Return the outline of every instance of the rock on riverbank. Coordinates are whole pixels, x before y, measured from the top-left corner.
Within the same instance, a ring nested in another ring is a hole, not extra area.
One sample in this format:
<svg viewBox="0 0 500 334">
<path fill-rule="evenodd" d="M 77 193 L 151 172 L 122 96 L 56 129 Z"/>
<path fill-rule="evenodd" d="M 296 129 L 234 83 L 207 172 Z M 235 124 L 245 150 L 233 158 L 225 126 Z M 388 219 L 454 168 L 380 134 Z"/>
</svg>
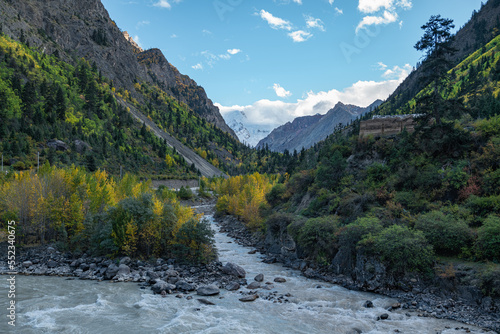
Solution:
<svg viewBox="0 0 500 334">
<path fill-rule="evenodd" d="M 86 255 L 76 256 L 69 252 L 61 252 L 51 246 L 39 246 L 24 249 L 17 257 L 15 270 L 8 269 L 6 256 L 0 257 L 0 274 L 16 271 L 20 275 L 33 275 L 54 276 L 103 281 L 106 280 L 114 282 L 135 282 L 140 283 L 142 287 L 151 286 L 154 293 L 160 294 L 187 293 L 195 291 L 200 288 L 216 284 L 216 288 L 232 289 L 243 282 L 236 276 L 226 273 L 225 266 L 240 267 L 234 264 L 225 264 L 215 261 L 208 264 L 198 265 L 189 265 L 177 264 L 174 259 L 157 259 L 152 262 L 131 259 L 127 256 L 120 259 L 111 259 L 104 257 L 95 257 Z"/>
</svg>

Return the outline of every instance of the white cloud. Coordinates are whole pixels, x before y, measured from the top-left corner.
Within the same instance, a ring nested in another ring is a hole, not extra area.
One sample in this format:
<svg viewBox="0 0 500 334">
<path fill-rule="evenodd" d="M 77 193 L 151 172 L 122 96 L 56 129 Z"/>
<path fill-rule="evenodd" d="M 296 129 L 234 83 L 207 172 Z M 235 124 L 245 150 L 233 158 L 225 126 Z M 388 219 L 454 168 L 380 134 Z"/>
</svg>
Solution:
<svg viewBox="0 0 500 334">
<path fill-rule="evenodd" d="M 139 22 L 136 25 L 136 29 L 138 29 L 142 26 L 149 25 L 150 23 L 150 21 L 149 21 L 144 20 Z"/>
<path fill-rule="evenodd" d="M 176 38 L 179 37 L 175 34 L 171 34 L 170 38 Z"/>
<path fill-rule="evenodd" d="M 295 31 L 288 34 L 293 40 L 295 42 L 304 42 L 306 41 L 313 36 L 311 33 L 301 30 L 297 30 L 299 31 Z"/>
<path fill-rule="evenodd" d="M 402 29 L 404 21 L 403 23 L 402 19 L 399 23 L 399 28 Z"/>
<path fill-rule="evenodd" d="M 285 88 L 281 87 L 280 85 L 275 83 L 273 86 L 273 88 L 275 92 L 278 97 L 285 98 L 290 96 L 293 94 L 289 91 L 286 91 Z"/>
<path fill-rule="evenodd" d="M 250 105 L 244 106 L 223 106 L 216 103 L 222 114 L 226 114 L 232 111 L 237 110 L 244 111 L 250 124 L 262 124 L 278 126 L 292 120 L 297 117 L 318 114 L 316 113 L 325 114 L 339 102 L 365 107 L 369 105 L 378 99 L 385 99 L 395 90 L 408 74 L 410 69 L 408 64 L 402 67 L 395 66 L 390 70 L 395 72 L 391 75 L 383 73 L 388 79 L 381 81 L 359 81 L 341 91 L 334 89 L 329 91 L 313 92 L 309 92 L 301 99 L 299 99 L 295 102 L 286 102 L 278 100 L 272 101 L 268 99 L 262 99 Z M 383 69 L 383 63 L 379 63 L 380 69 Z M 386 71 L 389 67 L 385 66 Z"/>
<path fill-rule="evenodd" d="M 292 1 L 298 4 L 302 5 L 302 0 L 294 0 Z"/>
<path fill-rule="evenodd" d="M 333 5 L 334 1 L 335 0 L 329 0 L 329 4 L 332 5 Z"/>
<path fill-rule="evenodd" d="M 359 0 L 358 9 L 359 10 L 364 13 L 374 13 L 384 8 L 387 9 L 391 8 L 393 6 L 394 0 Z"/>
<path fill-rule="evenodd" d="M 326 31 L 325 30 L 324 24 L 321 19 L 312 17 L 313 16 L 306 16 L 306 23 L 308 28 L 316 28 L 322 31 Z"/>
<path fill-rule="evenodd" d="M 155 3 L 154 6 L 164 8 L 171 9 L 172 6 L 171 3 L 179 3 L 183 0 L 157 0 L 159 1 Z"/>
<path fill-rule="evenodd" d="M 194 69 L 197 70 L 203 70 L 203 65 L 200 63 L 197 64 L 191 67 Z"/>
<path fill-rule="evenodd" d="M 395 22 L 398 18 L 398 14 L 394 12 L 384 11 L 383 15 L 381 16 L 365 16 L 361 22 L 360 22 L 356 28 L 356 33 L 358 33 L 360 29 L 362 29 L 370 25 L 374 25 L 387 24 Z"/>
<path fill-rule="evenodd" d="M 359 0 L 358 7 L 359 11 L 366 14 L 374 14 L 382 11 L 384 12 L 377 15 L 368 15 L 363 18 L 356 28 L 356 34 L 361 29 L 371 25 L 389 24 L 397 21 L 398 17 L 397 10 L 399 9 L 408 10 L 412 8 L 412 0 Z M 399 21 L 400 28 L 402 27 L 403 21 Z"/>
<path fill-rule="evenodd" d="M 241 52 L 241 50 L 239 49 L 228 49 L 227 52 L 231 55 L 235 55 Z"/>
<path fill-rule="evenodd" d="M 339 7 L 335 7 L 336 14 L 341 15 L 343 14 L 343 10 L 338 8 Z"/>
<path fill-rule="evenodd" d="M 280 18 L 274 16 L 270 13 L 264 10 L 261 10 L 259 14 L 261 18 L 267 22 L 273 29 L 282 29 L 289 30 L 289 32 L 292 28 L 292 24 L 290 22 Z"/>
<path fill-rule="evenodd" d="M 396 79 L 401 81 L 405 79 L 411 72 L 413 69 L 412 65 L 406 64 L 402 67 L 398 66 L 394 66 L 393 68 L 389 69 L 387 67 L 388 66 L 382 63 L 378 63 L 384 65 L 385 67 L 380 67 L 381 70 L 384 70 L 384 74 L 382 76 L 383 78 L 390 79 Z"/>
<path fill-rule="evenodd" d="M 204 29 L 203 28 L 202 33 L 204 36 L 209 36 L 214 34 L 210 31 L 206 29 Z"/>
</svg>

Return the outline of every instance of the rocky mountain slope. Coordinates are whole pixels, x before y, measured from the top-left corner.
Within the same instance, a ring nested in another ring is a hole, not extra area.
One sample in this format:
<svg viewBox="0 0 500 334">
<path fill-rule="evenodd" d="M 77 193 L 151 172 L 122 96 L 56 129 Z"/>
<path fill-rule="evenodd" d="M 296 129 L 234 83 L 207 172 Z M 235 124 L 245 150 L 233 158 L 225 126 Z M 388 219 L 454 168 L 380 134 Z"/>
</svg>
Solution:
<svg viewBox="0 0 500 334">
<path fill-rule="evenodd" d="M 187 76 L 183 75 L 167 61 L 161 51 L 154 49 L 142 52 L 129 42 L 109 15 L 100 0 L 84 0 L 80 1 L 58 0 L 37 1 L 31 0 L 0 0 L 0 23 L 3 33 L 17 40 L 41 50 L 45 53 L 57 55 L 60 59 L 72 63 L 83 57 L 96 66 L 104 76 L 112 80 L 115 87 L 124 89 L 141 102 L 141 96 L 134 88 L 134 82 L 145 82 L 158 84 L 168 93 L 179 101 L 187 104 L 194 112 L 219 128 L 235 137 L 235 133 L 226 125 L 218 109 L 207 96 L 203 88 Z"/>
<path fill-rule="evenodd" d="M 265 138 L 258 143 L 257 147 L 268 147 L 270 150 L 282 152 L 286 150 L 292 152 L 295 150 L 299 151 L 303 148 L 308 149 L 316 143 L 324 139 L 335 131 L 336 127 L 348 124 L 358 117 L 370 111 L 381 104 L 382 100 L 377 100 L 369 106 L 365 108 L 352 105 L 347 105 L 340 102 L 333 108 L 324 115 L 319 115 L 300 117 L 279 127 L 274 130 Z"/>
<path fill-rule="evenodd" d="M 479 49 L 494 37 L 497 36 L 500 29 L 500 0 L 489 0 L 484 4 L 480 11 L 472 13 L 471 20 L 464 25 L 456 34 L 452 43 L 452 47 L 457 51 L 450 57 L 450 69 L 458 65 L 473 52 Z M 420 79 L 424 76 L 423 69 L 418 63 L 417 69 L 408 76 L 380 108 L 380 113 L 385 114 L 396 113 L 396 110 L 402 107 L 419 93 L 427 84 Z"/>
</svg>

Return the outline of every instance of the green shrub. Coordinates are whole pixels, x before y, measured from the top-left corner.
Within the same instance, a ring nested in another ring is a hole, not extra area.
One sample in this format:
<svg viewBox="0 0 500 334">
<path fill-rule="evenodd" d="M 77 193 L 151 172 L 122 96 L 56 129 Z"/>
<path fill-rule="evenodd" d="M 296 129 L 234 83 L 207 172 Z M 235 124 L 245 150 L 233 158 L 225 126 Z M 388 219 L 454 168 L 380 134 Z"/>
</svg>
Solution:
<svg viewBox="0 0 500 334">
<path fill-rule="evenodd" d="M 286 188 L 284 184 L 280 183 L 279 183 L 274 186 L 273 187 L 270 192 L 265 195 L 265 197 L 267 201 L 270 205 L 274 206 L 280 203 L 286 191 Z"/>
<path fill-rule="evenodd" d="M 183 187 L 183 185 L 179 190 L 177 194 L 180 200 L 189 200 L 193 198 L 194 196 L 194 195 L 191 189 L 187 187 Z"/>
<path fill-rule="evenodd" d="M 394 199 L 395 203 L 399 203 L 405 208 L 415 213 L 420 212 L 426 209 L 429 203 L 429 202 L 422 198 L 418 193 L 411 191 L 400 191 L 395 193 Z"/>
<path fill-rule="evenodd" d="M 468 245 L 471 241 L 472 237 L 469 227 L 463 220 L 457 220 L 453 215 L 446 215 L 440 211 L 432 211 L 418 217 L 415 222 L 415 229 L 422 231 L 426 238 L 438 254 L 448 255 L 452 255 L 460 253 L 461 248 Z"/>
<path fill-rule="evenodd" d="M 364 218 L 359 218 L 354 222 L 348 225 L 341 229 L 339 236 L 339 247 L 346 247 L 354 250 L 360 240 L 361 241 L 366 235 L 371 234 L 376 235 L 384 228 L 379 218 L 373 217 L 362 217 Z"/>
<path fill-rule="evenodd" d="M 485 217 L 489 214 L 494 213 L 500 213 L 500 195 L 494 196 L 484 197 L 480 197 L 473 195 L 467 199 L 466 205 L 471 211 L 475 216 Z"/>
<path fill-rule="evenodd" d="M 324 262 L 333 258 L 337 250 L 336 243 L 336 233 L 339 228 L 339 218 L 336 216 L 326 216 L 324 217 L 308 219 L 300 229 L 298 233 L 297 243 L 301 246 L 306 256 L 319 262 Z"/>
<path fill-rule="evenodd" d="M 207 263 L 216 257 L 216 251 L 213 245 L 214 243 L 214 233 L 208 221 L 203 219 L 199 221 L 192 219 L 181 226 L 176 236 L 177 242 L 174 246 L 174 250 L 173 251 L 177 259 L 182 262 L 199 263 Z"/>
<path fill-rule="evenodd" d="M 432 267 L 434 259 L 434 253 L 431 245 L 429 245 L 422 232 L 418 231 L 412 230 L 405 226 L 393 225 L 383 230 L 379 233 L 375 235 L 371 234 L 367 235 L 359 244 L 365 246 L 367 250 L 380 255 L 382 261 L 387 265 L 389 270 L 398 274 L 403 274 L 407 272 L 415 271 L 427 273 L 432 271 Z"/>
<path fill-rule="evenodd" d="M 500 217 L 494 215 L 490 215 L 485 219 L 483 226 L 478 229 L 478 236 L 475 245 L 476 253 L 479 258 L 493 261 L 500 262 Z"/>
</svg>

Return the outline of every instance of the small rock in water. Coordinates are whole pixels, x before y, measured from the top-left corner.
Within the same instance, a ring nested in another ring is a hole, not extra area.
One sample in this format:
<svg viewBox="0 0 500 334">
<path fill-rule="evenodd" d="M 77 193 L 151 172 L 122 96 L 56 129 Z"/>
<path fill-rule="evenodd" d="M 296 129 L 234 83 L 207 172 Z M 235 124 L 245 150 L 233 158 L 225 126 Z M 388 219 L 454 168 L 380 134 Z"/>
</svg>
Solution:
<svg viewBox="0 0 500 334">
<path fill-rule="evenodd" d="M 255 301 L 258 297 L 258 295 L 248 295 L 250 296 L 243 297 L 239 299 L 240 301 L 245 302 L 250 302 Z"/>
<path fill-rule="evenodd" d="M 383 314 L 379 316 L 381 317 L 378 317 L 382 320 L 387 320 L 389 317 L 390 316 L 386 313 Z"/>
<path fill-rule="evenodd" d="M 257 274 L 259 275 L 255 276 L 254 280 L 258 282 L 262 282 L 264 279 L 264 275 L 262 274 Z"/>
<path fill-rule="evenodd" d="M 259 289 L 261 286 L 259 282 L 253 282 L 249 284 L 249 286 L 248 284 L 246 288 L 251 290 L 254 289 Z"/>
<path fill-rule="evenodd" d="M 374 306 L 372 301 L 368 300 L 364 303 L 363 307 L 364 306 L 366 308 L 373 308 Z"/>
<path fill-rule="evenodd" d="M 196 299 L 201 303 L 207 305 L 214 305 L 216 304 L 206 299 Z"/>
<path fill-rule="evenodd" d="M 401 307 L 401 304 L 398 302 L 391 305 L 392 310 L 393 309 L 397 309 Z"/>
<path fill-rule="evenodd" d="M 197 289 L 197 294 L 203 296 L 209 296 L 216 295 L 220 293 L 220 291 L 218 287 L 214 285 L 209 285 L 207 286 L 202 286 Z"/>
<path fill-rule="evenodd" d="M 231 282 L 233 283 L 229 283 L 226 287 L 226 290 L 231 291 L 235 291 L 239 289 L 240 288 L 240 284 L 236 282 Z"/>
<path fill-rule="evenodd" d="M 285 283 L 286 281 L 286 279 L 281 277 L 276 277 L 274 280 L 274 282 L 281 283 Z"/>
<path fill-rule="evenodd" d="M 257 250 L 254 249 L 254 250 L 249 251 L 248 254 L 256 254 Z"/>
</svg>

